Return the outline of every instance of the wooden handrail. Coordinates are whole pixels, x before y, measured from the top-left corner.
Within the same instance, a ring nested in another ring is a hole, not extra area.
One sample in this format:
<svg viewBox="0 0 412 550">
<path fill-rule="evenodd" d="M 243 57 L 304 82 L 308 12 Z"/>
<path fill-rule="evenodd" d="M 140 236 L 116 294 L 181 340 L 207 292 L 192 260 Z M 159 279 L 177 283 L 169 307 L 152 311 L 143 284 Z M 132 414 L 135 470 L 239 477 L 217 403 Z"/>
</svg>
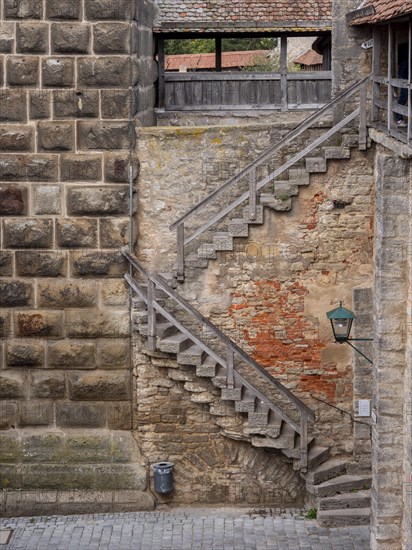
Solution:
<svg viewBox="0 0 412 550">
<path fill-rule="evenodd" d="M 207 328 L 238 356 L 253 369 L 273 387 L 279 391 L 301 411 L 310 420 L 315 421 L 315 416 L 314 412 L 279 381 L 275 378 L 265 369 L 255 361 L 242 349 L 209 320 L 198 311 L 184 298 L 171 288 L 163 277 L 157 274 L 149 273 L 145 270 L 136 257 L 130 251 L 125 248 L 121 252 L 134 268 L 135 267 L 148 281 L 151 281 L 177 303 L 183 309 L 200 323 Z M 131 279 L 129 275 L 124 276 L 129 283 Z M 217 361 L 224 366 L 226 362 Z M 159 310 L 159 306 L 154 306 Z"/>
<path fill-rule="evenodd" d="M 244 177 L 253 169 L 255 169 L 283 147 L 288 144 L 310 127 L 313 124 L 318 121 L 327 113 L 331 111 L 340 103 L 353 95 L 365 84 L 370 80 L 370 74 L 368 76 L 357 82 L 352 85 L 338 95 L 329 103 L 319 110 L 308 117 L 276 144 L 271 147 L 238 173 L 190 209 L 170 226 L 170 230 L 173 230 L 190 218 L 212 200 Z"/>
</svg>

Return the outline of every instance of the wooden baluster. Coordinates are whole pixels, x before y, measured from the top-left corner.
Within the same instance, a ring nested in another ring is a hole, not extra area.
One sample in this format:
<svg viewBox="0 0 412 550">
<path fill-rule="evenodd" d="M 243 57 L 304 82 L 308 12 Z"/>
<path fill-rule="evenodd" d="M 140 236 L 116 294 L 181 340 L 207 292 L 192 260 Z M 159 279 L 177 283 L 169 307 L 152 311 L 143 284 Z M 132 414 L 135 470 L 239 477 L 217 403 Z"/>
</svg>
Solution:
<svg viewBox="0 0 412 550">
<path fill-rule="evenodd" d="M 359 126 L 359 150 L 363 151 L 367 149 L 367 84 L 364 84 L 360 90 L 360 103 Z"/>
<path fill-rule="evenodd" d="M 163 109 L 166 107 L 165 102 L 165 40 L 162 38 L 158 38 L 158 108 Z"/>
<path fill-rule="evenodd" d="M 155 292 L 155 286 L 153 281 L 149 280 L 147 293 L 148 303 L 148 347 L 149 351 L 155 351 L 156 347 L 156 312 L 154 308 Z"/>
<path fill-rule="evenodd" d="M 184 282 L 185 278 L 185 267 L 184 246 L 184 238 L 185 240 L 184 231 L 184 225 L 183 223 L 177 226 L 177 280 L 180 282 Z"/>
<path fill-rule="evenodd" d="M 250 220 L 256 220 L 256 201 L 257 197 L 256 192 L 256 168 L 252 168 L 249 173 L 249 216 Z"/>
<path fill-rule="evenodd" d="M 234 387 L 234 353 L 232 349 L 233 348 L 227 347 L 227 385 L 229 389 L 233 389 Z"/>
<path fill-rule="evenodd" d="M 300 428 L 301 426 L 300 441 L 301 463 L 301 471 L 305 473 L 308 469 L 308 419 L 305 413 L 301 410 Z"/>
<path fill-rule="evenodd" d="M 281 111 L 288 111 L 288 78 L 287 71 L 288 73 L 287 64 L 287 36 L 282 34 L 281 38 L 280 61 L 281 85 Z"/>
</svg>

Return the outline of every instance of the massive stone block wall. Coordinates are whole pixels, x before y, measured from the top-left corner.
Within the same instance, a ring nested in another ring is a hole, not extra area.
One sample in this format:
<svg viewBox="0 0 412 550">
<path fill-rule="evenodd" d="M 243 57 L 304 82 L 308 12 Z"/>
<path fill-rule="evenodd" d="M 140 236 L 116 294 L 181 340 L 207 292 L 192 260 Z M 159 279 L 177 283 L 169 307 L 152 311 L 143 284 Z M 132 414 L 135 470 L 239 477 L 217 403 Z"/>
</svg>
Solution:
<svg viewBox="0 0 412 550">
<path fill-rule="evenodd" d="M 248 240 L 238 240 L 234 252 L 218 252 L 218 259 L 210 261 L 208 269 L 189 269 L 187 280 L 178 289 L 258 361 L 290 388 L 317 412 L 318 421 L 315 426 L 321 441 L 342 453 L 354 451 L 351 419 L 316 399 L 320 399 L 354 413 L 353 397 L 371 398 L 370 368 L 354 368 L 350 347 L 332 344 L 330 325 L 325 312 L 337 306 L 340 299 L 353 310 L 352 290 L 372 287 L 373 175 L 373 152 L 361 153 L 354 149 L 351 160 L 329 161 L 327 174 L 312 175 L 310 186 L 300 188 L 299 197 L 294 197 L 292 212 L 266 212 L 264 225 L 251 227 Z M 139 179 L 139 200 L 141 204 L 138 253 L 146 265 L 157 271 L 173 270 L 176 249 L 175 236 L 167 227 L 181 214 L 241 168 L 287 131 L 288 125 L 250 126 L 140 129 L 137 149 L 141 167 Z M 285 154 L 298 150 L 324 130 L 318 127 L 308 136 L 289 147 Z M 370 453 L 368 426 L 356 435 L 364 442 L 358 446 L 358 453 Z M 335 209 L 334 201 L 346 203 L 345 209 Z M 358 384 L 354 395 L 354 378 Z M 198 213 L 196 223 L 203 218 Z"/>
<path fill-rule="evenodd" d="M 0 312 L 1 325 L 0 379 L 2 462 L 8 465 L 2 470 L 1 487 L 9 489 L 103 489 L 102 478 L 106 478 L 106 490 L 146 488 L 146 471 L 140 466 L 141 458 L 135 444 L 130 433 L 132 396 L 130 345 L 129 298 L 122 277 L 127 268 L 118 249 L 130 242 L 130 184 L 137 177 L 137 163 L 133 154 L 136 118 L 139 110 L 150 118 L 150 101 L 140 110 L 139 82 L 138 29 L 134 2 L 123 0 L 2 0 L 0 54 L 0 234 Z M 117 430 L 123 430 L 122 445 L 115 441 Z M 101 501 L 110 507 L 114 500 L 108 494 Z M 72 450 L 84 446 L 84 454 Z M 54 511 L 58 504 L 50 503 Z"/>
</svg>

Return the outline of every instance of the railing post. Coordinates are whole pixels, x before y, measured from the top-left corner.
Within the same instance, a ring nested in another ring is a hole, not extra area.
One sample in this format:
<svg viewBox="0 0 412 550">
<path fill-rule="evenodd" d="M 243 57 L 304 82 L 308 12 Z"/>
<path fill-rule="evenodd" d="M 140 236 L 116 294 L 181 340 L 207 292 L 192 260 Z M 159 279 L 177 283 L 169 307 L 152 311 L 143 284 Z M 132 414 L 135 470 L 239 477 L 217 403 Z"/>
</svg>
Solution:
<svg viewBox="0 0 412 550">
<path fill-rule="evenodd" d="M 158 38 L 158 107 L 161 109 L 165 109 L 165 48 L 165 42 L 163 38 Z"/>
<path fill-rule="evenodd" d="M 281 86 L 281 111 L 288 111 L 288 87 L 287 64 L 287 36 L 282 34 L 281 38 L 280 59 Z"/>
<path fill-rule="evenodd" d="M 301 427 L 300 440 L 301 464 L 301 471 L 305 473 L 308 469 L 308 419 L 305 412 L 301 410 L 300 429 Z"/>
<path fill-rule="evenodd" d="M 153 303 L 155 299 L 155 286 L 152 280 L 149 279 L 148 284 L 147 295 L 148 301 L 147 306 L 148 304 L 148 347 L 149 351 L 155 351 L 156 347 L 156 312 Z"/>
<path fill-rule="evenodd" d="M 249 216 L 250 220 L 256 220 L 256 198 L 257 200 L 256 191 L 256 170 L 254 166 L 249 173 Z"/>
<path fill-rule="evenodd" d="M 184 223 L 177 226 L 177 280 L 180 282 L 184 282 L 185 278 L 185 268 L 184 245 Z"/>
<path fill-rule="evenodd" d="M 365 151 L 367 148 L 367 82 L 360 88 L 360 101 L 359 124 L 359 150 Z"/>
<path fill-rule="evenodd" d="M 234 387 L 234 353 L 232 348 L 228 346 L 227 347 L 227 385 L 229 389 L 233 389 Z"/>
</svg>

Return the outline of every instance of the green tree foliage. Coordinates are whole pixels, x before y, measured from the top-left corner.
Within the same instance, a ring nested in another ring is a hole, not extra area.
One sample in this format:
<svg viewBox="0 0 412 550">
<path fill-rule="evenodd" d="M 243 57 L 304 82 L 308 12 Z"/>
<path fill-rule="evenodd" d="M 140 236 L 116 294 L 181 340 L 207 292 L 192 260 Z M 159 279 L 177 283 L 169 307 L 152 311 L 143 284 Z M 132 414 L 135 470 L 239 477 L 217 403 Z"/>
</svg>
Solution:
<svg viewBox="0 0 412 550">
<path fill-rule="evenodd" d="M 171 39 L 166 41 L 166 55 L 206 53 L 213 53 L 215 50 L 215 40 L 211 38 L 206 38 L 202 39 Z M 266 38 L 227 38 L 222 40 L 222 51 L 239 51 L 262 50 L 271 50 L 277 46 L 277 39 L 268 37 Z"/>
</svg>

